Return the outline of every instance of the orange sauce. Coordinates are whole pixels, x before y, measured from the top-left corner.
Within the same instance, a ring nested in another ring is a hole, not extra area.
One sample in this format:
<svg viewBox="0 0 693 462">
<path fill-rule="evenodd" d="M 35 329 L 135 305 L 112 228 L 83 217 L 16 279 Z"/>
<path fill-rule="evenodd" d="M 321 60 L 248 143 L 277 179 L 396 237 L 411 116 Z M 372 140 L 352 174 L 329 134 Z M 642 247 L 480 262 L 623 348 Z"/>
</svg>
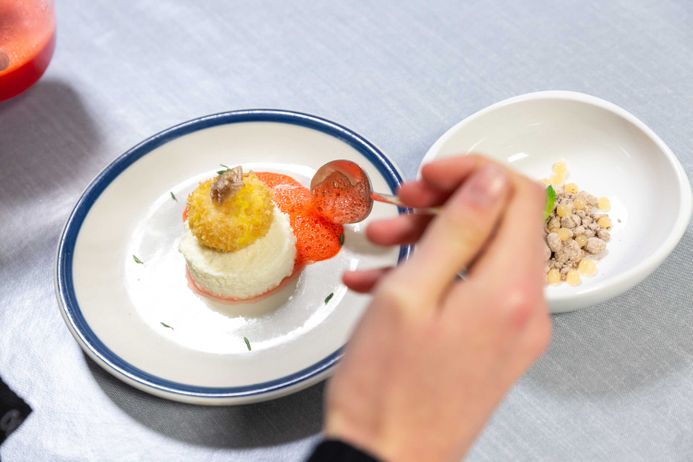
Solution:
<svg viewBox="0 0 693 462">
<path fill-rule="evenodd" d="M 331 222 L 318 212 L 309 189 L 287 175 L 267 172 L 256 172 L 257 177 L 272 189 L 274 201 L 281 211 L 289 215 L 292 228 L 296 238 L 297 255 L 296 260 L 298 266 L 331 258 L 338 253 L 341 247 L 340 239 L 343 233 L 343 226 Z"/>
</svg>

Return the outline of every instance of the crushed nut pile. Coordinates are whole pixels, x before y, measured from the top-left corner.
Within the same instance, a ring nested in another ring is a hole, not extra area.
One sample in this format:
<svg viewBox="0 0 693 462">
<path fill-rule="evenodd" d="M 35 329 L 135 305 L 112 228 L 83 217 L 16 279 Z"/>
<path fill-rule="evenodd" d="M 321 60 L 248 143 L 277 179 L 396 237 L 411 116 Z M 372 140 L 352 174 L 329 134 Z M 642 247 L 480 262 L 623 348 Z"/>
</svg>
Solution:
<svg viewBox="0 0 693 462">
<path fill-rule="evenodd" d="M 594 276 L 597 271 L 595 260 L 602 257 L 611 238 L 610 231 L 613 223 L 606 212 L 610 210 L 609 198 L 604 197 L 598 198 L 585 191 L 580 191 L 575 183 L 564 183 L 568 172 L 565 162 L 559 162 L 553 166 L 553 177 L 543 181 L 555 190 L 555 202 L 545 224 L 545 266 L 546 280 L 548 284 L 559 284 L 564 281 L 573 286 L 581 285 L 581 276 Z"/>
</svg>

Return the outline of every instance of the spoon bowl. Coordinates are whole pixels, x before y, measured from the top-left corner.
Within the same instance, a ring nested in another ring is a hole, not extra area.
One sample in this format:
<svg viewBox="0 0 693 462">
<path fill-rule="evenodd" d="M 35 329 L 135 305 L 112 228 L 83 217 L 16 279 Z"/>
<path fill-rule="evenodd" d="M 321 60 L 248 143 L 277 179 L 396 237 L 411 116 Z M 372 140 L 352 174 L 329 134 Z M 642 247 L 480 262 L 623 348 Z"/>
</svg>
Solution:
<svg viewBox="0 0 693 462">
<path fill-rule="evenodd" d="M 321 214 L 337 224 L 347 224 L 360 222 L 370 214 L 374 201 L 391 204 L 403 208 L 408 208 L 396 195 L 374 192 L 368 175 L 357 163 L 342 159 L 329 162 L 320 167 L 313 176 L 310 187 L 315 206 Z M 413 210 L 415 213 L 438 214 L 441 210 L 435 206 L 427 208 L 417 208 Z"/>
<path fill-rule="evenodd" d="M 356 163 L 348 160 L 340 159 L 328 162 L 318 169 L 311 180 L 310 188 L 316 208 L 323 215 L 335 223 L 342 224 L 356 223 L 366 218 L 370 213 L 373 207 L 372 188 L 370 180 L 365 171 Z"/>
</svg>

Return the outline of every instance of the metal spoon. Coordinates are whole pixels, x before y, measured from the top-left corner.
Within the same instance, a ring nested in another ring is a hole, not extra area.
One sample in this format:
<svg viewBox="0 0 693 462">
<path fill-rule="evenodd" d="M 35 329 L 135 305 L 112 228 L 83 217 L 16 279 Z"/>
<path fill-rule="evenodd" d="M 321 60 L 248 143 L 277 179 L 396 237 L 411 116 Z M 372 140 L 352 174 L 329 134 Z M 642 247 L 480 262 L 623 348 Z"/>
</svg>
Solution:
<svg viewBox="0 0 693 462">
<path fill-rule="evenodd" d="M 318 211 L 335 223 L 342 224 L 355 223 L 361 221 L 367 217 L 371 211 L 374 201 L 386 203 L 405 208 L 408 207 L 395 195 L 373 192 L 370 180 L 366 172 L 357 164 L 348 160 L 335 160 L 325 164 L 319 168 L 311 180 L 310 189 L 314 197 L 314 203 Z M 436 214 L 440 212 L 438 208 L 423 208 L 414 210 L 419 213 Z"/>
</svg>

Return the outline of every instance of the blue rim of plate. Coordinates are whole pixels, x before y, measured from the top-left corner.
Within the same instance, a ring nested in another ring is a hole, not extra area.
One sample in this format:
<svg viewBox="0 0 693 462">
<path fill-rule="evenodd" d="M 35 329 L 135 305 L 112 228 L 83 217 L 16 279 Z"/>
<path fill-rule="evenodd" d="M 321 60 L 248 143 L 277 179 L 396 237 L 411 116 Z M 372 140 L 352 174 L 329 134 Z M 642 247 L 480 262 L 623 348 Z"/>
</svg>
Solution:
<svg viewBox="0 0 693 462">
<path fill-rule="evenodd" d="M 310 366 L 294 373 L 272 380 L 255 384 L 233 387 L 203 387 L 176 382 L 158 377 L 138 368 L 121 358 L 104 344 L 92 330 L 85 319 L 76 298 L 72 275 L 72 264 L 74 249 L 81 227 L 93 204 L 108 185 L 132 164 L 155 149 L 175 139 L 200 130 L 227 124 L 254 122 L 282 123 L 296 125 L 319 131 L 345 142 L 366 158 L 383 176 L 393 193 L 403 180 L 395 165 L 376 147 L 358 134 L 332 121 L 300 112 L 271 109 L 251 109 L 225 112 L 209 115 L 187 121 L 157 133 L 124 153 L 109 165 L 89 184 L 72 211 L 63 230 L 59 243 L 56 266 L 56 290 L 66 323 L 79 343 L 117 376 L 122 376 L 144 387 L 171 394 L 199 398 L 238 398 L 256 396 L 275 392 L 295 386 L 327 371 L 339 361 L 342 355 L 342 347 Z M 407 259 L 411 251 L 411 246 L 401 246 L 398 261 Z"/>
</svg>

